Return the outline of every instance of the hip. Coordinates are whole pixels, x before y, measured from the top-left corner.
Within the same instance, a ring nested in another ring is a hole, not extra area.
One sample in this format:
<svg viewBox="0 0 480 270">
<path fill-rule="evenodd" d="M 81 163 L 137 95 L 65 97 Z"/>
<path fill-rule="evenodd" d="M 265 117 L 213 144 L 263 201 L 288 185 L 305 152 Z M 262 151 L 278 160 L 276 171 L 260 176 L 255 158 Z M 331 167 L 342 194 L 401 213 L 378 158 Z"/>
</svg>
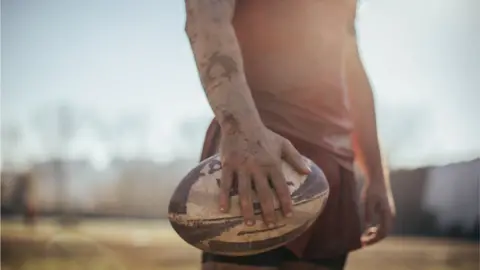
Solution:
<svg viewBox="0 0 480 270">
<path fill-rule="evenodd" d="M 326 167 L 339 166 L 348 171 L 353 172 L 354 166 L 354 155 L 351 149 L 351 142 L 349 133 L 341 134 L 330 137 L 326 135 L 317 137 L 313 136 L 307 132 L 303 132 L 280 125 L 274 125 L 266 123 L 267 127 L 289 140 L 301 154 L 316 162 L 319 167 Z M 221 128 L 217 121 L 213 119 L 208 128 L 206 133 L 201 155 L 202 160 L 217 153 L 221 138 Z"/>
<path fill-rule="evenodd" d="M 347 253 L 360 247 L 360 217 L 358 211 L 358 188 L 353 169 L 353 158 L 334 154 L 319 145 L 309 142 L 285 132 L 274 130 L 281 135 L 290 140 L 299 152 L 313 161 L 322 169 L 329 183 L 330 189 L 330 195 L 324 212 L 314 224 L 305 233 L 295 240 L 286 246 L 299 258 L 305 258 L 316 259 L 333 257 L 338 255 Z M 217 153 L 221 134 L 219 124 L 213 119 L 208 129 L 206 135 L 201 158 L 202 160 L 216 153 Z"/>
</svg>

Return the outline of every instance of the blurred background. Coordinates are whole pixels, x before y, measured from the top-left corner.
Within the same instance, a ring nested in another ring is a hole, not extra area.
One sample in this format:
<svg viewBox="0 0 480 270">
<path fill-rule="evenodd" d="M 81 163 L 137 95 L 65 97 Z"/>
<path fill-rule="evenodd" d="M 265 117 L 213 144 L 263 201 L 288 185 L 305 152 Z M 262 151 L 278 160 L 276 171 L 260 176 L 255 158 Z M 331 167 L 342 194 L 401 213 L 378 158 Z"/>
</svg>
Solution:
<svg viewBox="0 0 480 270">
<path fill-rule="evenodd" d="M 2 269 L 199 269 L 199 253 L 176 237 L 166 221 L 166 208 L 171 194 L 181 178 L 197 164 L 206 128 L 213 115 L 202 90 L 188 41 L 184 31 L 185 13 L 183 1 L 125 0 L 1 0 L 1 241 Z M 478 16 L 480 0 L 366 0 L 359 3 L 357 27 L 361 53 L 375 92 L 380 137 L 390 164 L 392 186 L 397 208 L 397 218 L 393 237 L 380 244 L 352 254 L 349 269 L 479 269 L 480 117 L 480 20 Z"/>
</svg>

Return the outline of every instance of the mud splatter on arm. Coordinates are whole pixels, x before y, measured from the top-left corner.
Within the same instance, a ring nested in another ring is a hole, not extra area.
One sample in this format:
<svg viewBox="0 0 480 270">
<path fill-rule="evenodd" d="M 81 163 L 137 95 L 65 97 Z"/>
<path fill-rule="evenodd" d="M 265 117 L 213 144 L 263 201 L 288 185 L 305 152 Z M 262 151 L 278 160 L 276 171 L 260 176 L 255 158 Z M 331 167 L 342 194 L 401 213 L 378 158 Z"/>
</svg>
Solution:
<svg viewBox="0 0 480 270">
<path fill-rule="evenodd" d="M 223 130 L 230 132 L 247 132 L 262 125 L 245 76 L 241 52 L 232 23 L 235 10 L 236 1 L 232 0 L 186 0 L 187 19 L 185 29 L 191 45 L 200 78 L 210 105 Z"/>
</svg>

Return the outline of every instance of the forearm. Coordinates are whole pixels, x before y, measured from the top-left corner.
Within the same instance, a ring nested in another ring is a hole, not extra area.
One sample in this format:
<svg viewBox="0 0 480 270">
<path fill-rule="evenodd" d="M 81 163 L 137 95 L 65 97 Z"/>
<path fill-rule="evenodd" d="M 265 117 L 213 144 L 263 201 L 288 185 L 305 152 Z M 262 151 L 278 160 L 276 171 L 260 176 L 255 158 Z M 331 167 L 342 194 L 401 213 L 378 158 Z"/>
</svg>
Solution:
<svg viewBox="0 0 480 270">
<path fill-rule="evenodd" d="M 223 131 L 234 130 L 252 130 L 262 125 L 245 76 L 241 52 L 231 20 L 233 15 L 234 1 L 220 1 L 201 0 L 205 2 L 197 1 L 187 1 L 187 8 L 190 8 L 187 17 L 186 30 L 194 54 L 199 75 L 209 103 Z"/>
<path fill-rule="evenodd" d="M 357 161 L 367 175 L 367 178 L 372 181 L 380 181 L 384 180 L 384 171 L 382 158 L 379 144 L 376 120 L 376 116 L 373 93 L 371 86 L 355 45 L 355 49 L 350 52 L 347 62 L 347 72 L 346 77 L 349 90 L 351 105 L 351 113 L 354 124 L 354 129 L 353 142 Z"/>
<path fill-rule="evenodd" d="M 361 109 L 352 109 L 352 112 L 354 120 L 354 133 L 353 137 L 355 148 L 355 153 L 357 161 L 370 180 L 379 180 L 383 179 L 383 162 L 381 154 L 375 122 L 372 119 L 372 114 L 375 114 L 365 108 Z"/>
</svg>

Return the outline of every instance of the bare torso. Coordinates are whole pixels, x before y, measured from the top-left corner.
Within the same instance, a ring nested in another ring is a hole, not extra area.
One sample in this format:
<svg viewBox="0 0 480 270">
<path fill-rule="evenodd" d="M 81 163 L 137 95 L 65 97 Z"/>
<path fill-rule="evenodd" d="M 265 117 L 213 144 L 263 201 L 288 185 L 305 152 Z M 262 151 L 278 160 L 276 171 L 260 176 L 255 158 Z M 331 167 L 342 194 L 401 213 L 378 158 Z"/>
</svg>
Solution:
<svg viewBox="0 0 480 270">
<path fill-rule="evenodd" d="M 308 88 L 341 84 L 341 77 L 342 49 L 345 36 L 350 26 L 355 5 L 349 4 L 350 0 L 306 0 L 294 1 L 244 0 L 237 2 L 234 25 L 241 48 L 249 84 L 253 91 L 261 89 L 273 89 L 277 92 L 290 91 L 294 88 Z"/>
<path fill-rule="evenodd" d="M 263 121 L 274 130 L 280 130 L 314 143 L 319 144 L 337 154 L 351 156 L 348 136 L 352 125 L 349 117 L 347 95 L 343 80 L 343 52 L 345 39 L 353 27 L 356 5 L 354 0 L 288 0 L 284 1 L 272 0 L 242 0 L 237 2 L 233 23 L 242 52 L 245 73 L 256 104 Z"/>
<path fill-rule="evenodd" d="M 389 193 L 385 185 L 378 144 L 373 96 L 369 82 L 359 57 L 356 39 L 353 31 L 357 0 L 186 0 L 187 19 L 186 30 L 195 58 L 201 81 L 210 105 L 215 115 L 222 166 L 221 190 L 219 196 L 219 211 L 228 212 L 230 201 L 230 192 L 236 176 L 242 213 L 247 226 L 256 223 L 252 204 L 253 184 L 262 209 L 263 222 L 269 227 L 277 222 L 272 198 L 277 197 L 283 213 L 287 217 L 292 215 L 291 197 L 280 169 L 282 160 L 287 161 L 298 173 L 308 174 L 302 155 L 312 151 L 316 154 L 327 154 L 310 144 L 300 153 L 294 146 L 305 142 L 314 144 L 338 157 L 339 165 L 352 167 L 353 163 L 353 152 L 350 143 L 355 143 L 356 153 L 370 181 L 365 187 L 365 206 L 366 216 L 379 218 L 379 225 L 367 239 L 362 238 L 363 244 L 368 245 L 381 240 L 388 232 L 391 224 L 392 210 Z M 339 217 L 355 215 L 358 209 L 353 193 L 344 198 L 340 190 L 352 191 L 354 184 L 352 172 L 343 175 L 336 166 L 333 170 L 337 175 L 331 181 L 332 194 L 345 209 L 331 209 L 332 226 L 318 227 L 320 234 L 308 240 L 308 246 L 312 245 L 312 258 L 325 256 L 333 245 L 339 248 L 339 252 L 347 252 L 360 245 L 359 222 L 345 222 L 342 233 L 335 229 Z M 220 267 L 227 269 L 263 269 L 247 266 L 218 262 L 213 259 L 213 263 L 204 263 L 204 269 Z M 300 243 L 295 249 L 301 255 L 305 243 Z M 352 175 L 350 180 L 338 180 L 347 175 Z M 288 269 L 298 269 L 299 264 L 288 266 Z"/>
</svg>

